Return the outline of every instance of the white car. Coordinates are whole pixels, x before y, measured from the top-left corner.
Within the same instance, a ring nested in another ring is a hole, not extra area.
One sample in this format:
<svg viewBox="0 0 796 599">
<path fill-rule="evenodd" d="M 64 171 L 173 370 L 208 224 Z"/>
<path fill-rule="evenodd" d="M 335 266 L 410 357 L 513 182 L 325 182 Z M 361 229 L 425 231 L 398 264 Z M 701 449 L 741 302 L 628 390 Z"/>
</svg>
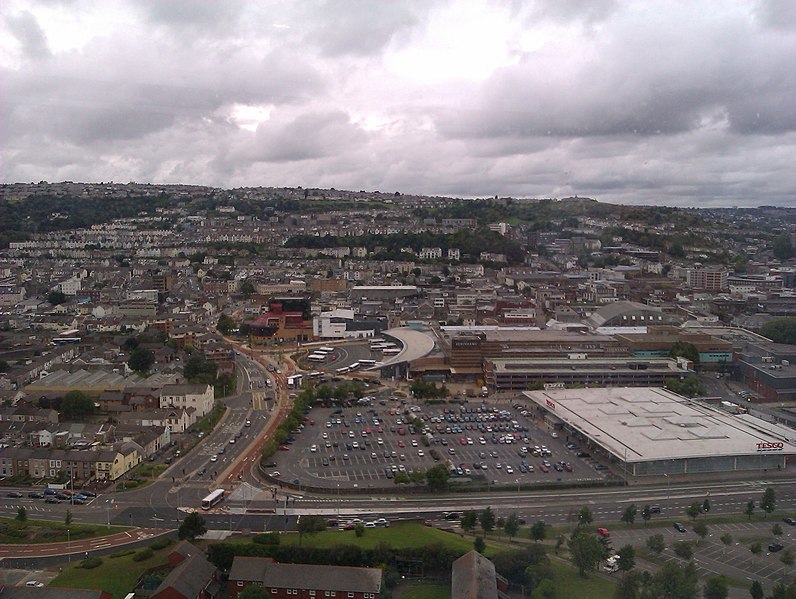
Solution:
<svg viewBox="0 0 796 599">
<path fill-rule="evenodd" d="M 310 451 L 314 453 L 317 452 L 317 445 L 313 444 L 310 448 Z"/>
<path fill-rule="evenodd" d="M 424 455 L 424 451 L 421 449 L 419 449 L 417 453 L 417 454 L 419 457 L 423 457 Z"/>
<path fill-rule="evenodd" d="M 323 432 L 322 437 L 324 439 L 328 439 L 329 437 L 328 433 L 327 432 Z"/>
<path fill-rule="evenodd" d="M 383 445 L 383 443 L 384 443 L 382 438 L 378 438 L 377 443 L 379 445 Z"/>
<path fill-rule="evenodd" d="M 217 459 L 217 455 L 212 455 L 210 459 L 210 462 L 216 462 L 218 458 Z"/>
<path fill-rule="evenodd" d="M 280 472 L 278 471 L 274 471 L 269 475 L 274 478 L 278 478 L 280 476 Z"/>
<path fill-rule="evenodd" d="M 45 586 L 44 583 L 36 580 L 31 580 L 26 582 L 26 586 L 29 587 L 35 587 L 39 588 Z"/>
</svg>

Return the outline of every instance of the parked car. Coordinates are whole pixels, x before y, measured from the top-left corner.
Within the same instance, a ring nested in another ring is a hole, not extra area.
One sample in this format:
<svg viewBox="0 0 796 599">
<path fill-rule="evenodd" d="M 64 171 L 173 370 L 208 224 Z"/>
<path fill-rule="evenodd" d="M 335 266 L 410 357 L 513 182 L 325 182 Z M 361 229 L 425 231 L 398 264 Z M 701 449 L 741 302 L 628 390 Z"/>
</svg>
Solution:
<svg viewBox="0 0 796 599">
<path fill-rule="evenodd" d="M 769 544 L 768 549 L 772 553 L 781 551 L 784 547 L 782 543 L 776 542 L 771 542 L 773 543 Z"/>
<path fill-rule="evenodd" d="M 23 496 L 21 493 L 17 492 L 10 492 L 6 494 L 6 497 L 13 498 L 22 498 Z"/>
<path fill-rule="evenodd" d="M 600 536 L 605 538 L 610 537 L 610 533 L 607 529 L 602 527 L 598 527 L 596 530 L 598 534 Z"/>
<path fill-rule="evenodd" d="M 42 493 L 36 492 L 32 492 L 27 495 L 30 498 L 37 499 L 41 499 L 47 497 Z"/>
<path fill-rule="evenodd" d="M 53 504 L 57 504 L 61 502 L 60 501 L 57 497 L 52 495 L 48 495 L 45 499 L 45 503 Z"/>
<path fill-rule="evenodd" d="M 678 522 L 674 522 L 673 527 L 679 532 L 684 533 L 688 530 L 684 527 L 684 525 Z"/>
<path fill-rule="evenodd" d="M 796 519 L 789 517 L 787 517 L 783 519 L 783 522 L 791 526 L 796 526 Z"/>
</svg>

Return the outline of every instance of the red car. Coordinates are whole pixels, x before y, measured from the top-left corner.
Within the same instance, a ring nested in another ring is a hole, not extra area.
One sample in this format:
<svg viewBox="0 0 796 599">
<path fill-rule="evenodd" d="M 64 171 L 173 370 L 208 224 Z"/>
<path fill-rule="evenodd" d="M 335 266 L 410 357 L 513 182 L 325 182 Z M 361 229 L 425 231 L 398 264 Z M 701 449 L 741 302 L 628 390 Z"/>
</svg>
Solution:
<svg viewBox="0 0 796 599">
<path fill-rule="evenodd" d="M 571 463 L 565 463 L 564 465 L 564 469 L 568 472 L 573 472 L 573 468 L 571 464 Z"/>
<path fill-rule="evenodd" d="M 289 450 L 289 446 L 287 445 L 280 445 L 278 449 L 284 451 L 285 451 Z"/>
<path fill-rule="evenodd" d="M 602 537 L 606 538 L 611 536 L 609 532 L 606 528 L 600 527 L 596 529 L 598 534 Z"/>
<path fill-rule="evenodd" d="M 550 468 L 547 466 L 543 464 L 541 464 L 539 468 L 540 468 L 541 471 L 545 473 L 549 473 L 550 472 Z"/>
</svg>

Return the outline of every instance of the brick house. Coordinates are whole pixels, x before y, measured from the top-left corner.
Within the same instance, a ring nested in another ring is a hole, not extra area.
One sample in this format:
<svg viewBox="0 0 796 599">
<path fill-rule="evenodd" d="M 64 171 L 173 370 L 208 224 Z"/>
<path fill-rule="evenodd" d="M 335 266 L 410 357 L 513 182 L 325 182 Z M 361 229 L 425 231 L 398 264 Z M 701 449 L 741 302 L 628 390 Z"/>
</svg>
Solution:
<svg viewBox="0 0 796 599">
<path fill-rule="evenodd" d="M 383 574 L 380 568 L 372 568 L 302 564 L 281 564 L 270 558 L 260 558 L 235 556 L 229 576 L 228 593 L 229 599 L 234 599 L 248 586 L 253 584 L 263 587 L 272 599 L 380 599 L 383 585 Z"/>
</svg>

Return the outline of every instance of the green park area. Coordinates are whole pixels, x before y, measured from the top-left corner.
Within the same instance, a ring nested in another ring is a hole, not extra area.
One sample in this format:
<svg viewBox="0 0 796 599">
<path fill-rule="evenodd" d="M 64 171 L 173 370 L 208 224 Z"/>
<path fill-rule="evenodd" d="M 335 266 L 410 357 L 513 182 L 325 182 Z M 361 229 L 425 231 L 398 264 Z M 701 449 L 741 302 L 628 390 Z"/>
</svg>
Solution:
<svg viewBox="0 0 796 599">
<path fill-rule="evenodd" d="M 122 599 L 135 588 L 140 577 L 144 576 L 150 587 L 156 587 L 168 572 L 167 558 L 171 542 L 167 539 L 159 539 L 145 548 L 121 550 L 109 556 L 72 562 L 63 567 L 62 571 L 48 586 L 57 587 L 101 589 L 110 593 L 113 599 Z"/>
</svg>

